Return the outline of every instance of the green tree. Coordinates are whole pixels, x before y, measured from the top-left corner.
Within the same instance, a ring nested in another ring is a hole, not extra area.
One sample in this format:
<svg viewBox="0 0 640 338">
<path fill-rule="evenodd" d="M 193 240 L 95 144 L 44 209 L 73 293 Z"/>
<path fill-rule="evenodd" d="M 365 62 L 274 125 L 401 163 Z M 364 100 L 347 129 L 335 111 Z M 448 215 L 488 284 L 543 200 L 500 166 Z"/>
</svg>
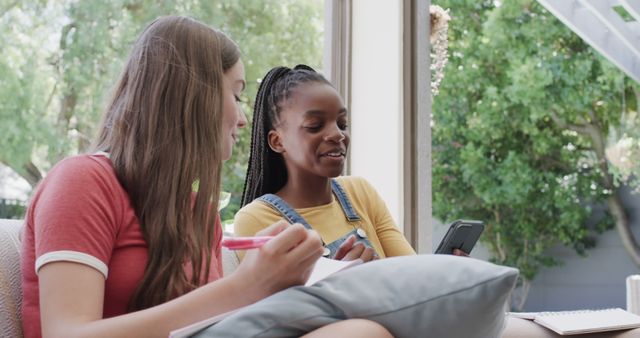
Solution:
<svg viewBox="0 0 640 338">
<path fill-rule="evenodd" d="M 256 93 L 259 78 L 272 66 L 305 63 L 317 68 L 321 67 L 322 49 L 322 1 L 214 0 L 210 1 L 184 0 L 153 1 L 142 0 L 86 1 L 58 0 L 0 1 L 0 31 L 3 43 L 0 47 L 0 117 L 0 163 L 7 165 L 35 186 L 51 166 L 62 158 L 85 150 L 95 134 L 104 104 L 123 64 L 131 44 L 147 23 L 159 16 L 172 14 L 187 15 L 227 32 L 241 47 L 247 75 L 247 86 L 244 109 L 251 119 L 252 100 Z M 229 218 L 238 210 L 246 166 L 250 131 L 243 130 L 232 159 L 224 165 L 223 189 L 232 193 L 230 205 L 223 212 L 223 218 Z"/>
<path fill-rule="evenodd" d="M 595 243 L 594 234 L 617 224 L 619 229 L 629 228 L 617 187 L 610 174 L 603 150 L 608 131 L 619 124 L 623 110 L 637 110 L 631 82 L 618 70 L 533 0 L 493 1 L 441 0 L 433 2 L 451 10 L 449 51 L 451 55 L 438 96 L 434 98 L 433 157 L 434 215 L 441 219 L 472 218 L 485 220 L 487 226 L 482 238 L 493 254 L 495 261 L 520 268 L 525 293 L 540 268 L 561 263 L 546 253 L 550 246 L 560 243 L 584 255 Z M 592 225 L 587 224 L 594 206 L 606 205 L 607 214 Z"/>
</svg>

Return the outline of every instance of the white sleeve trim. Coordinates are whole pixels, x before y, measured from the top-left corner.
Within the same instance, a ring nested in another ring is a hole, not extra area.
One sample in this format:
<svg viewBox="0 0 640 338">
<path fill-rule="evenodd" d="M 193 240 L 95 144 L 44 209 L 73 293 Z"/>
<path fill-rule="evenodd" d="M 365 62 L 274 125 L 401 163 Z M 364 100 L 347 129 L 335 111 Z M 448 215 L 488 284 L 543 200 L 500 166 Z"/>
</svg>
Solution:
<svg viewBox="0 0 640 338">
<path fill-rule="evenodd" d="M 74 262 L 90 266 L 102 273 L 106 279 L 108 275 L 108 268 L 106 264 L 94 256 L 81 252 L 64 250 L 62 251 L 57 251 L 49 252 L 38 257 L 35 263 L 35 270 L 37 275 L 39 270 L 39 269 L 46 264 L 59 261 L 65 261 Z"/>
</svg>

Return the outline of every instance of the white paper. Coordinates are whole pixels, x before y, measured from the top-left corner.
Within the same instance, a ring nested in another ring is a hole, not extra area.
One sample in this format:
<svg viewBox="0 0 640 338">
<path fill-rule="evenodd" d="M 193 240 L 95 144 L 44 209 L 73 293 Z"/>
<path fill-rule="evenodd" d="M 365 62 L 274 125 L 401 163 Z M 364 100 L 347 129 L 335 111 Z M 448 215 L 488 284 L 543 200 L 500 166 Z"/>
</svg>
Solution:
<svg viewBox="0 0 640 338">
<path fill-rule="evenodd" d="M 358 259 L 351 261 L 344 261 L 334 260 L 322 257 L 320 257 L 316 263 L 312 272 L 306 284 L 304 285 L 309 286 L 314 284 L 320 280 L 325 278 L 339 271 L 355 265 L 363 263 L 362 259 Z"/>
</svg>

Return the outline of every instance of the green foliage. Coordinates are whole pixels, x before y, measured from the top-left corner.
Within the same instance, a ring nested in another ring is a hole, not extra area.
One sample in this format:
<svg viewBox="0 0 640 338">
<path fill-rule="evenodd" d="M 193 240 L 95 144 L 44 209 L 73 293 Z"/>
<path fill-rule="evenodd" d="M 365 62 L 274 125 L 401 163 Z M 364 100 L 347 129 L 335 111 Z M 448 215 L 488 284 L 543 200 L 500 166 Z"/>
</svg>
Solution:
<svg viewBox="0 0 640 338">
<path fill-rule="evenodd" d="M 259 80 L 272 66 L 305 63 L 320 69 L 322 54 L 322 1 L 216 0 L 207 1 L 185 0 L 152 1 L 148 0 L 79 1 L 67 0 L 30 0 L 10 2 L 0 7 L 0 32 L 3 42 L 0 46 L 0 118 L 0 162 L 7 165 L 34 185 L 51 166 L 62 158 L 83 151 L 95 135 L 104 104 L 125 60 L 131 44 L 147 23 L 159 16 L 172 14 L 187 15 L 227 32 L 241 47 L 246 70 L 247 88 L 244 95 L 244 110 L 251 121 L 252 100 L 255 96 Z M 225 164 L 223 176 L 223 190 L 232 193 L 229 205 L 223 211 L 223 219 L 231 218 L 238 209 L 242 191 L 249 148 L 250 128 L 240 131 L 240 138 L 232 159 Z"/>
<path fill-rule="evenodd" d="M 560 264 L 558 260 L 546 254 L 548 248 L 557 244 L 566 245 L 582 255 L 595 244 L 593 235 L 597 229 L 611 228 L 612 220 L 609 214 L 597 221 L 597 227 L 587 225 L 592 206 L 600 205 L 612 193 L 603 183 L 603 174 L 596 151 L 596 139 L 567 127 L 573 125 L 594 127 L 605 140 L 609 128 L 620 124 L 623 97 L 624 75 L 533 0 L 504 1 L 497 8 L 493 1 L 457 0 L 440 0 L 432 2 L 450 10 L 453 18 L 449 25 L 449 60 L 439 94 L 433 102 L 433 215 L 442 220 L 462 218 L 481 219 L 488 224 L 482 239 L 488 245 L 496 261 L 519 268 L 523 277 L 530 281 L 542 267 Z"/>
</svg>

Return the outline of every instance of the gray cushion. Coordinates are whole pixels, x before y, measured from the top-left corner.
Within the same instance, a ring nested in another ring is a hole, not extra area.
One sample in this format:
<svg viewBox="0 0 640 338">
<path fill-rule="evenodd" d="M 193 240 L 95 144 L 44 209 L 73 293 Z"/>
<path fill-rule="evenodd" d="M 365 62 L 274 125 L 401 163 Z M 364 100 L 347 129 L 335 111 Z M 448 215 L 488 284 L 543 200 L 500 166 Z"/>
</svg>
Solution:
<svg viewBox="0 0 640 338">
<path fill-rule="evenodd" d="M 309 287 L 299 286 L 285 290 L 248 307 L 199 333 L 196 337 L 296 337 L 324 325 L 346 318 L 365 318 L 381 323 L 397 338 L 405 337 L 456 338 L 480 337 L 485 338 L 500 337 L 504 327 L 505 317 L 505 304 L 516 280 L 517 270 L 474 259 L 445 255 L 421 255 L 415 256 L 388 258 L 353 267 L 338 273 Z"/>
</svg>

